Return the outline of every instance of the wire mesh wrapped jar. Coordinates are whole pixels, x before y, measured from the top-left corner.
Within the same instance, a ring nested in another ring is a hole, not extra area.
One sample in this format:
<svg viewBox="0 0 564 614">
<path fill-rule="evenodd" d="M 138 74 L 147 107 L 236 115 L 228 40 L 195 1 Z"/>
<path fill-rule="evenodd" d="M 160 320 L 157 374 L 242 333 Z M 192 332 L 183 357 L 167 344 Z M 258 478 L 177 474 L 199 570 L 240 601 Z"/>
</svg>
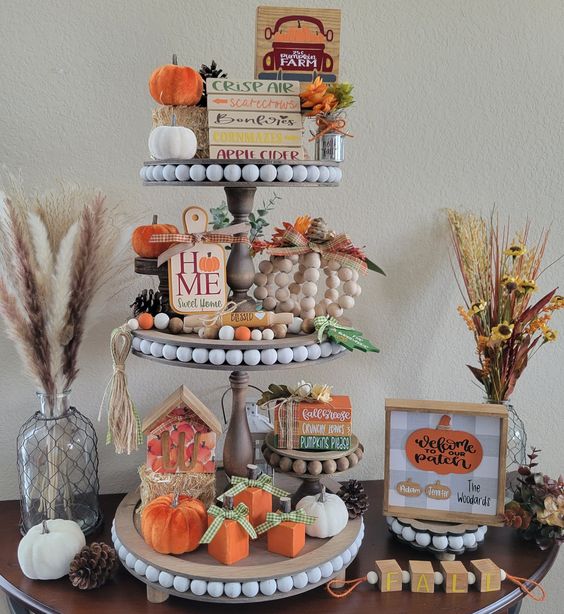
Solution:
<svg viewBox="0 0 564 614">
<path fill-rule="evenodd" d="M 36 393 L 40 401 L 40 409 L 20 429 L 17 440 L 17 460 L 21 501 L 21 527 L 23 533 L 46 519 L 62 518 L 76 521 L 86 535 L 99 526 L 102 520 L 98 499 L 99 486 L 98 471 L 97 437 L 92 423 L 75 408 L 69 406 L 69 391 L 54 395 Z"/>
</svg>

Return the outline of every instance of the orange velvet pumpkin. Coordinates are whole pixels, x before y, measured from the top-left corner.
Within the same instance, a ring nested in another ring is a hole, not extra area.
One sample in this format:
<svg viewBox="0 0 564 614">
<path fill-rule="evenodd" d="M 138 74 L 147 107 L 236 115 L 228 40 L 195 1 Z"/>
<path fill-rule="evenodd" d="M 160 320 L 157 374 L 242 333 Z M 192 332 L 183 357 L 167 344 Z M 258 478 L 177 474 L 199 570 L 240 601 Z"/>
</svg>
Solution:
<svg viewBox="0 0 564 614">
<path fill-rule="evenodd" d="M 158 216 L 154 214 L 152 224 L 136 227 L 132 234 L 131 241 L 133 249 L 138 256 L 146 258 L 156 258 L 173 244 L 173 242 L 153 243 L 149 241 L 152 235 L 157 234 L 178 234 L 178 228 L 171 224 L 157 224 Z"/>
<path fill-rule="evenodd" d="M 156 551 L 163 554 L 181 554 L 195 550 L 207 528 L 208 523 L 205 505 L 198 499 L 183 495 L 165 495 L 156 498 L 145 507 L 141 515 L 141 532 L 146 543 Z"/>
<path fill-rule="evenodd" d="M 159 103 L 165 105 L 185 105 L 192 106 L 197 105 L 202 96 L 203 90 L 203 80 L 197 70 L 187 66 L 178 66 L 176 60 L 176 55 L 173 55 L 173 63 L 161 66 L 154 70 L 149 80 L 149 87 L 151 96 Z"/>
<path fill-rule="evenodd" d="M 207 256 L 200 258 L 199 263 L 200 270 L 204 272 L 212 272 L 217 271 L 220 267 L 220 260 L 215 256 L 212 257 L 210 252 Z"/>
</svg>

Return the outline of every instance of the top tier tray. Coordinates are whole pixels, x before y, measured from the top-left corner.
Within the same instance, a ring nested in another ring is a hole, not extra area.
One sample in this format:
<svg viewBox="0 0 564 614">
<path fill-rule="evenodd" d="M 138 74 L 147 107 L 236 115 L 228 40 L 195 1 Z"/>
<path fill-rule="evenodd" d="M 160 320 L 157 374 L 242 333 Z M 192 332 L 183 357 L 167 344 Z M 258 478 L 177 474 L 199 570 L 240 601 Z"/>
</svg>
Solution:
<svg viewBox="0 0 564 614">
<path fill-rule="evenodd" d="M 250 160 L 195 159 L 186 160 L 175 159 L 155 160 L 146 161 L 140 171 L 140 176 L 145 185 L 240 187 L 337 187 L 342 179 L 342 170 L 336 162 L 304 160 L 296 161 Z M 227 174 L 232 173 L 227 180 L 224 175 L 226 167 L 231 167 Z M 237 181 L 232 179 L 238 177 Z"/>
</svg>

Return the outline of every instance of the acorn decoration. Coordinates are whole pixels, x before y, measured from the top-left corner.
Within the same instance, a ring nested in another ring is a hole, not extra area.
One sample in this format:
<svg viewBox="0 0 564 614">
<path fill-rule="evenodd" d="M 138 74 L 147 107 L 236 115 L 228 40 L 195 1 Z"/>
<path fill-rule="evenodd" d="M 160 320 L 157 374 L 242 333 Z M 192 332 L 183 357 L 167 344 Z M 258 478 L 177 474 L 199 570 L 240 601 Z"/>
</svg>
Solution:
<svg viewBox="0 0 564 614">
<path fill-rule="evenodd" d="M 314 218 L 311 222 L 307 231 L 306 236 L 309 241 L 316 243 L 324 243 L 330 240 L 336 236 L 334 231 L 331 230 L 323 218 Z"/>
<path fill-rule="evenodd" d="M 114 548 L 103 542 L 95 542 L 91 544 L 84 546 L 74 558 L 70 564 L 69 579 L 74 587 L 83 590 L 89 590 L 101 587 L 111 576 L 118 566 L 118 558 Z"/>
<path fill-rule="evenodd" d="M 206 107 L 207 105 L 206 79 L 211 78 L 227 78 L 227 73 L 223 72 L 223 69 L 219 68 L 214 59 L 209 66 L 202 64 L 200 68 L 199 73 L 202 78 L 203 82 L 203 93 L 201 98 L 197 106 Z"/>
<path fill-rule="evenodd" d="M 369 506 L 369 502 L 363 486 L 358 480 L 351 479 L 347 482 L 342 484 L 339 492 L 337 493 L 344 502 L 348 511 L 350 519 L 354 519 L 361 515 L 363 515 Z"/>
<path fill-rule="evenodd" d="M 133 310 L 133 315 L 136 317 L 143 313 L 148 313 L 154 316 L 162 312 L 166 311 L 165 306 L 164 298 L 158 290 L 156 291 L 144 289 L 143 291 L 138 294 L 134 301 L 130 306 Z"/>
</svg>

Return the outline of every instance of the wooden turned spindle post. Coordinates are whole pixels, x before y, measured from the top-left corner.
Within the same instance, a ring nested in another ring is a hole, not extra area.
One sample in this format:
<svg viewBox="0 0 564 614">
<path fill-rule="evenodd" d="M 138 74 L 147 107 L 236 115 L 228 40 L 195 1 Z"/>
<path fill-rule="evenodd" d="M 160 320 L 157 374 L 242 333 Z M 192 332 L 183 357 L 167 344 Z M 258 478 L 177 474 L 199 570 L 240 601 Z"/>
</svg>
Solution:
<svg viewBox="0 0 564 614">
<path fill-rule="evenodd" d="M 245 406 L 249 379 L 248 373 L 244 371 L 233 371 L 229 378 L 232 391 L 232 411 L 226 435 L 223 454 L 224 468 L 228 476 L 236 476 L 247 477 L 247 466 L 254 461 L 254 447 L 247 419 Z"/>
</svg>

